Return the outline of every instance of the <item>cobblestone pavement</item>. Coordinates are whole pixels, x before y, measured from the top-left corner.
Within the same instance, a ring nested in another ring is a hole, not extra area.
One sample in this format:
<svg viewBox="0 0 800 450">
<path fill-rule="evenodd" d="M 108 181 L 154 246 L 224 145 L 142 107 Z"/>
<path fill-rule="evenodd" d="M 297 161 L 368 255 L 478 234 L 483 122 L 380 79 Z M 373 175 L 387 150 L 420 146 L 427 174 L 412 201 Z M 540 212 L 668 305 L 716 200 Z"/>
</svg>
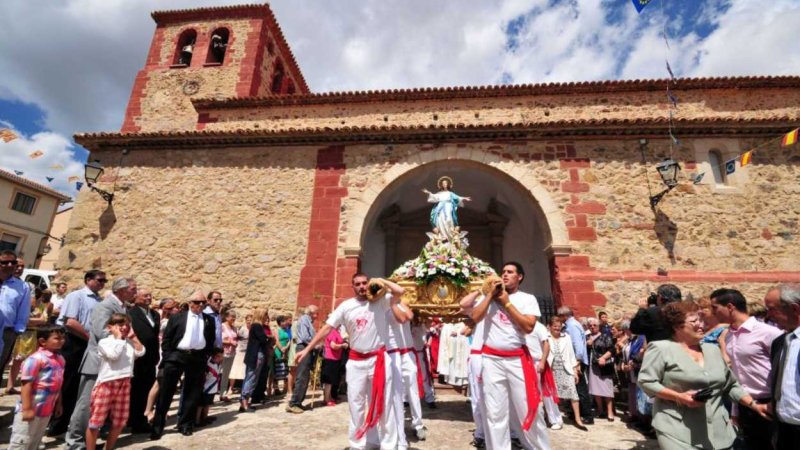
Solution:
<svg viewBox="0 0 800 450">
<path fill-rule="evenodd" d="M 333 407 L 322 407 L 319 393 L 315 409 L 299 415 L 287 413 L 285 407 L 288 399 L 284 398 L 270 402 L 253 413 L 237 413 L 237 404 L 215 404 L 210 413 L 218 419 L 207 427 L 196 430 L 193 436 L 185 437 L 174 431 L 174 419 L 170 420 L 163 438 L 158 441 L 149 441 L 147 435 L 131 435 L 124 431 L 118 443 L 118 448 L 131 449 L 220 449 L 227 450 L 261 448 L 341 450 L 348 447 L 347 433 L 349 414 L 346 402 Z M 470 449 L 471 433 L 473 426 L 469 404 L 463 396 L 448 392 L 438 397 L 438 408 L 433 410 L 423 407 L 424 422 L 428 430 L 428 439 L 424 442 L 417 442 L 412 430 L 406 427 L 412 449 Z M 618 420 L 613 423 L 599 419 L 587 434 L 567 423 L 562 430 L 550 431 L 550 440 L 554 450 L 598 449 L 653 450 L 658 448 L 656 441 L 647 439 Z M 18 397 L 0 397 L 0 448 L 5 448 L 10 436 L 12 406 Z M 51 449 L 63 446 L 63 441 L 45 438 L 46 448 Z"/>
</svg>

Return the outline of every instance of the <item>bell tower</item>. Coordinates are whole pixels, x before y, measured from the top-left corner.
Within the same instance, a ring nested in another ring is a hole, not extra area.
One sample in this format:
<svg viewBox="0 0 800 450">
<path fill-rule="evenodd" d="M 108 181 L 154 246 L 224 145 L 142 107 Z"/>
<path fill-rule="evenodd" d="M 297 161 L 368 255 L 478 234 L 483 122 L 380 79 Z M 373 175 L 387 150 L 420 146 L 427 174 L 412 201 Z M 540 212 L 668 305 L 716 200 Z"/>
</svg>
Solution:
<svg viewBox="0 0 800 450">
<path fill-rule="evenodd" d="M 121 132 L 192 131 L 201 128 L 198 123 L 198 114 L 191 101 L 196 98 L 221 98 L 304 94 L 310 92 L 301 71 L 268 4 L 161 11 L 152 12 L 156 27 L 144 69 L 137 73 Z"/>
</svg>

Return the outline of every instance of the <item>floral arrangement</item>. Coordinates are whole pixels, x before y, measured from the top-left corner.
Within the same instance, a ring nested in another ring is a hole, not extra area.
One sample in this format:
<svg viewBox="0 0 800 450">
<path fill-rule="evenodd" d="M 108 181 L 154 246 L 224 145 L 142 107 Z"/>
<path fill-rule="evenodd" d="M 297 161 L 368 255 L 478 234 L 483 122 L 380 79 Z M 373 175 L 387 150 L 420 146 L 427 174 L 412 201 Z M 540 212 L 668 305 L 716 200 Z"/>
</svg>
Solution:
<svg viewBox="0 0 800 450">
<path fill-rule="evenodd" d="M 457 287 L 467 287 L 472 279 L 482 279 L 489 275 L 495 274 L 494 269 L 487 263 L 468 254 L 465 249 L 445 243 L 437 245 L 433 245 L 429 242 L 417 258 L 407 261 L 392 274 L 392 279 L 413 279 L 418 285 L 422 285 L 437 277 L 444 276 L 450 279 Z"/>
</svg>

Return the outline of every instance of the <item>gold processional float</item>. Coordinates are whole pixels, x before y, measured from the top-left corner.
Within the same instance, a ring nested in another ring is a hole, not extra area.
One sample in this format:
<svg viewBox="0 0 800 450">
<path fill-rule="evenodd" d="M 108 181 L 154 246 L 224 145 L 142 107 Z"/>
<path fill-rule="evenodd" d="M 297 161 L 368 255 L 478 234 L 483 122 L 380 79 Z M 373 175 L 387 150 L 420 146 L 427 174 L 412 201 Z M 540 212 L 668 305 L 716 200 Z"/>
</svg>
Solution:
<svg viewBox="0 0 800 450">
<path fill-rule="evenodd" d="M 410 306 L 416 315 L 423 317 L 436 317 L 445 322 L 457 322 L 465 317 L 459 314 L 460 309 L 459 302 L 471 291 L 482 288 L 486 279 L 496 274 L 493 268 L 487 263 L 470 255 L 467 250 L 469 245 L 466 231 L 462 231 L 458 225 L 457 210 L 472 199 L 468 197 L 461 197 L 451 191 L 453 184 L 451 177 L 443 176 L 436 182 L 440 191 L 435 194 L 423 189 L 428 198 L 427 202 L 435 204 L 431 212 L 431 220 L 432 232 L 426 233 L 429 238 L 418 257 L 404 263 L 392 273 L 390 279 L 405 289 L 405 293 L 400 301 Z"/>
</svg>

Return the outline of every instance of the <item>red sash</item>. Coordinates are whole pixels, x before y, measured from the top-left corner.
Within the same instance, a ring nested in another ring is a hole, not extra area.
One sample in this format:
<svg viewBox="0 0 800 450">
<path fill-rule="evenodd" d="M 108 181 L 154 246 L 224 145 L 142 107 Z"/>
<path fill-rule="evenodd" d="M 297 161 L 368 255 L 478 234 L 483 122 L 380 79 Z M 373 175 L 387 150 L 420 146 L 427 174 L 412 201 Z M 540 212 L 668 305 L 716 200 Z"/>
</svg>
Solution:
<svg viewBox="0 0 800 450">
<path fill-rule="evenodd" d="M 384 405 L 384 392 L 386 376 L 385 369 L 385 359 L 386 351 L 385 347 L 381 347 L 380 349 L 369 353 L 360 353 L 351 349 L 349 353 L 349 359 L 356 361 L 364 361 L 376 356 L 373 378 L 373 384 L 370 399 L 370 405 L 364 422 L 355 435 L 356 439 L 361 439 L 369 429 L 375 427 L 378 423 L 382 414 Z"/>
<path fill-rule="evenodd" d="M 482 350 L 470 350 L 470 355 L 480 355 L 482 354 Z"/>
<path fill-rule="evenodd" d="M 428 378 L 429 384 L 433 389 L 434 383 L 433 373 L 428 352 L 427 353 L 424 348 L 416 352 L 418 356 L 421 351 L 425 362 L 425 368 L 428 374 Z M 419 355 L 418 358 L 419 360 Z"/>
<path fill-rule="evenodd" d="M 545 363 L 545 369 L 543 373 L 542 384 L 542 395 L 545 397 L 551 397 L 554 402 L 558 404 L 560 400 L 559 399 L 552 369 L 548 363 Z"/>
<path fill-rule="evenodd" d="M 538 379 L 535 367 L 527 345 L 515 350 L 506 351 L 494 349 L 484 344 L 481 352 L 488 355 L 506 358 L 519 357 L 522 363 L 522 367 L 525 383 L 528 408 L 527 414 L 522 423 L 522 428 L 525 432 L 529 430 L 535 418 L 540 401 L 540 393 L 538 387 Z"/>
</svg>

